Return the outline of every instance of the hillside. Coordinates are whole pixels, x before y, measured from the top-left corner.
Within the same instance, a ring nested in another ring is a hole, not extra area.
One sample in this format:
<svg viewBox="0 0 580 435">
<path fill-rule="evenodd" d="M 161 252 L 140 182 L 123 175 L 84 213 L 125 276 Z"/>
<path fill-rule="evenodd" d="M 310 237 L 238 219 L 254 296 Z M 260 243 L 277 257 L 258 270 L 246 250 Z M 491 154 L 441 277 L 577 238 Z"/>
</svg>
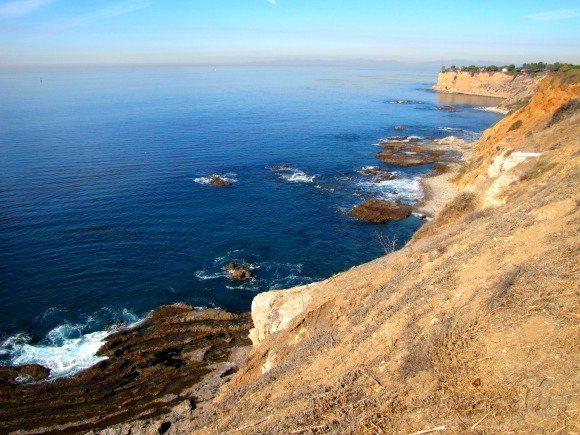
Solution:
<svg viewBox="0 0 580 435">
<path fill-rule="evenodd" d="M 578 212 L 580 89 L 577 75 L 571 74 L 546 77 L 529 104 L 487 130 L 460 171 L 457 182 L 464 189 L 401 250 L 318 283 L 285 291 L 266 292 L 255 299 L 252 312 L 255 328 L 251 335 L 254 345 L 248 364 L 223 388 L 214 402 L 198 409 L 185 427 L 200 433 L 407 433 L 431 429 L 451 433 L 480 432 L 571 433 L 579 430 L 578 281 L 579 216 Z M 542 153 L 539 158 L 515 157 L 513 151 L 533 151 Z"/>
</svg>

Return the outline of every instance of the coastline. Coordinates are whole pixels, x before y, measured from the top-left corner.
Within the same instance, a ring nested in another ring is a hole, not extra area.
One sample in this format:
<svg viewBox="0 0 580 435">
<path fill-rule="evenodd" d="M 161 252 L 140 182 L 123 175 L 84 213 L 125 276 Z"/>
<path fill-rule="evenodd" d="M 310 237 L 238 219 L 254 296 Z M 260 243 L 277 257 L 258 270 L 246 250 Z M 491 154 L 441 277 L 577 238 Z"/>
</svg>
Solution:
<svg viewBox="0 0 580 435">
<path fill-rule="evenodd" d="M 498 113 L 503 115 L 507 115 L 509 112 L 509 110 L 496 106 L 490 106 L 488 107 L 483 107 L 477 110 L 479 110 L 489 112 Z"/>
<path fill-rule="evenodd" d="M 459 166 L 455 164 L 450 166 L 450 171 L 445 173 L 433 176 L 428 176 L 421 179 L 421 184 L 424 195 L 423 200 L 416 206 L 416 211 L 431 218 L 448 202 L 459 192 L 459 188 L 452 182 L 452 178 L 456 175 Z"/>
<path fill-rule="evenodd" d="M 459 187 L 453 183 L 453 179 L 457 174 L 462 162 L 466 161 L 470 158 L 473 147 L 477 141 L 470 142 L 466 142 L 453 136 L 450 136 L 434 141 L 440 146 L 437 148 L 451 150 L 460 155 L 460 160 L 455 163 L 451 163 L 446 166 L 446 171 L 442 173 L 424 176 L 420 181 L 423 192 L 423 198 L 415 207 L 416 212 L 423 214 L 430 218 L 434 217 L 436 213 L 460 191 Z"/>
</svg>

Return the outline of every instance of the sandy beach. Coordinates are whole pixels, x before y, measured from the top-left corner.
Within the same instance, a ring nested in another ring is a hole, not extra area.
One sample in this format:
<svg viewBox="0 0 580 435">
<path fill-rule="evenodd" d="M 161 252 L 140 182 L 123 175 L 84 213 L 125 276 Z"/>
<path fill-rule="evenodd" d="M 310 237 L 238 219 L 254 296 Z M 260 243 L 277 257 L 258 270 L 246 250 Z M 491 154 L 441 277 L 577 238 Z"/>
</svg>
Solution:
<svg viewBox="0 0 580 435">
<path fill-rule="evenodd" d="M 449 164 L 447 172 L 433 176 L 423 178 L 421 182 L 424 194 L 423 201 L 417 205 L 416 211 L 429 217 L 433 217 L 440 209 L 458 193 L 459 189 L 452 181 L 460 167 L 460 162 L 468 160 L 471 154 L 472 147 L 476 142 L 466 142 L 452 136 L 436 140 L 440 148 L 445 148 L 460 153 L 461 159 L 459 163 Z"/>
<path fill-rule="evenodd" d="M 449 172 L 435 176 L 423 178 L 421 182 L 424 194 L 424 198 L 423 200 L 416 209 L 416 211 L 429 217 L 433 217 L 440 209 L 458 193 L 459 189 L 451 181 L 455 175 L 459 166 L 454 164 L 452 168 Z"/>
</svg>

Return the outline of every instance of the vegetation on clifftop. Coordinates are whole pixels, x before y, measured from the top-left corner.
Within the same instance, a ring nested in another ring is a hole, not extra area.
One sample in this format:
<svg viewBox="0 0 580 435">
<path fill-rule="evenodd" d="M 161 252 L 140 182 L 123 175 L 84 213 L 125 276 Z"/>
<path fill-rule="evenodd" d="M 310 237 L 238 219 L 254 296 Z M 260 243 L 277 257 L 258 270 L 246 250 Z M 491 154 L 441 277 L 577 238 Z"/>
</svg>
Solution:
<svg viewBox="0 0 580 435">
<path fill-rule="evenodd" d="M 514 64 L 505 65 L 499 66 L 495 65 L 475 66 L 477 65 L 461 66 L 450 65 L 450 67 L 442 66 L 441 72 L 468 72 L 472 73 L 487 72 L 502 72 L 515 75 L 521 73 L 525 73 L 534 74 L 561 71 L 567 71 L 571 69 L 576 69 L 580 68 L 580 65 L 556 62 L 551 64 L 542 62 L 534 62 L 530 63 L 525 63 L 521 66 L 518 67 Z"/>
</svg>

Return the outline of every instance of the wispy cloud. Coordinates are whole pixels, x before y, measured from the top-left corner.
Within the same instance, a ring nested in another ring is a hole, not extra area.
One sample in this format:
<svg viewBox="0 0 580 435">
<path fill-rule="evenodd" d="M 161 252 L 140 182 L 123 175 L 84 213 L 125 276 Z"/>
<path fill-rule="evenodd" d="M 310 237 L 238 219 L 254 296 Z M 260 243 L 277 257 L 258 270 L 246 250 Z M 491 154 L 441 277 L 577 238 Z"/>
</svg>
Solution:
<svg viewBox="0 0 580 435">
<path fill-rule="evenodd" d="M 277 4 L 276 3 L 276 0 L 267 0 L 268 2 L 269 3 L 273 5 Z"/>
<path fill-rule="evenodd" d="M 580 8 L 573 8 L 569 9 L 563 9 L 547 11 L 537 13 L 526 16 L 532 20 L 539 21 L 554 21 L 570 19 L 576 17 L 580 15 Z"/>
<path fill-rule="evenodd" d="M 117 2 L 116 3 L 104 8 L 95 11 L 81 17 L 74 21 L 72 25 L 77 25 L 88 24 L 93 22 L 115 17 L 137 11 L 148 7 L 152 2 L 152 0 L 133 0 L 129 1 Z"/>
<path fill-rule="evenodd" d="M 30 14 L 36 11 L 46 5 L 53 2 L 55 0 L 14 0 L 0 5 L 0 19 L 5 19 L 18 17 Z"/>
</svg>

